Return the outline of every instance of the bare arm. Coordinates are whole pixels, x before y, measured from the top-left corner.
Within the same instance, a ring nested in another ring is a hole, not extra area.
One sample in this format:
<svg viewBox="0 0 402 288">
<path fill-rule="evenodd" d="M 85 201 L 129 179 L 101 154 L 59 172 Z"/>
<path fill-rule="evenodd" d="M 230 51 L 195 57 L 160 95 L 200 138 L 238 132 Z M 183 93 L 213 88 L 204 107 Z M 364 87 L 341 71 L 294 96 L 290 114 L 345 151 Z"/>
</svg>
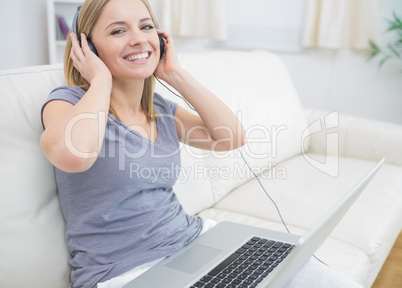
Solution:
<svg viewBox="0 0 402 288">
<path fill-rule="evenodd" d="M 244 145 L 246 141 L 244 129 L 241 123 L 233 113 L 224 103 L 198 82 L 189 74 L 185 71 L 182 71 L 178 79 L 173 80 L 171 85 L 185 97 L 197 111 L 198 115 L 193 114 L 179 106 L 175 115 L 177 119 L 177 125 L 179 137 L 182 142 L 198 148 L 216 151 L 226 151 L 235 149 Z"/>
<path fill-rule="evenodd" d="M 112 82 L 110 72 L 104 64 L 88 47 L 85 36 L 81 36 L 83 49 L 80 48 L 75 34 L 72 34 L 73 48 L 72 46 L 71 57 L 74 61 L 74 65 L 91 84 L 89 89 L 80 101 L 75 106 L 65 101 L 52 101 L 45 106 L 43 113 L 43 118 L 45 129 L 40 139 L 41 146 L 46 156 L 51 163 L 60 169 L 67 172 L 79 172 L 84 171 L 90 168 L 96 160 L 100 150 L 105 131 L 110 99 L 111 86 Z"/>
<path fill-rule="evenodd" d="M 244 128 L 240 122 L 230 109 L 219 99 L 212 93 L 192 77 L 188 72 L 181 68 L 178 62 L 171 36 L 160 31 L 166 40 L 166 53 L 156 71 L 156 75 L 173 87 L 197 110 L 198 115 L 193 114 L 178 106 L 175 116 L 176 117 L 177 129 L 180 141 L 198 148 L 219 151 L 223 151 L 232 150 L 242 146 L 246 143 Z"/>
</svg>

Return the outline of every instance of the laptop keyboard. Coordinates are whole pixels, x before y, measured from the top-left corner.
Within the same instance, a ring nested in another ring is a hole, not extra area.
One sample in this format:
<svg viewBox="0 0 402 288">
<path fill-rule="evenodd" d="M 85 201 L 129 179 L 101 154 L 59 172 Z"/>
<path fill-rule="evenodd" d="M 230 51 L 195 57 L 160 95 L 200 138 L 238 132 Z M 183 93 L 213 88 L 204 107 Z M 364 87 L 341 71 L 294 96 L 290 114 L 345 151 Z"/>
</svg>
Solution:
<svg viewBox="0 0 402 288">
<path fill-rule="evenodd" d="M 293 246 L 293 245 L 257 237 L 253 237 L 246 243 L 203 277 L 197 282 L 190 287 L 193 288 L 198 287 L 213 288 L 249 288 L 256 287 L 261 282 L 286 258 Z"/>
</svg>

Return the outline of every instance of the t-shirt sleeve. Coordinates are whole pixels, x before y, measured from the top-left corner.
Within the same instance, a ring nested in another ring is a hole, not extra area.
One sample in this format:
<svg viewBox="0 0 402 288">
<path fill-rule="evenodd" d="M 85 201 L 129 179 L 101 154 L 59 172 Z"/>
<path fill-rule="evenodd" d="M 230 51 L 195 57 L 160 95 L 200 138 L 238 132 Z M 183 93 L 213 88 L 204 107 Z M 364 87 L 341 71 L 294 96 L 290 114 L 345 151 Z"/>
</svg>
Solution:
<svg viewBox="0 0 402 288">
<path fill-rule="evenodd" d="M 163 113 L 168 113 L 174 115 L 176 112 L 178 105 L 176 102 L 170 100 L 163 97 L 156 93 L 154 95 L 154 105 L 160 109 L 157 109 L 158 113 L 162 112 Z"/>
<path fill-rule="evenodd" d="M 69 102 L 74 105 L 82 98 L 85 93 L 86 92 L 82 89 L 78 87 L 75 87 L 63 86 L 53 90 L 49 95 L 43 106 L 44 106 L 51 101 L 56 100 L 61 100 Z"/>
<path fill-rule="evenodd" d="M 50 102 L 55 100 L 59 100 L 66 101 L 74 105 L 82 98 L 85 93 L 85 91 L 79 87 L 61 86 L 51 91 L 48 97 L 44 103 L 41 109 L 41 117 L 42 125 L 44 128 L 43 121 L 43 111 L 46 105 Z"/>
</svg>

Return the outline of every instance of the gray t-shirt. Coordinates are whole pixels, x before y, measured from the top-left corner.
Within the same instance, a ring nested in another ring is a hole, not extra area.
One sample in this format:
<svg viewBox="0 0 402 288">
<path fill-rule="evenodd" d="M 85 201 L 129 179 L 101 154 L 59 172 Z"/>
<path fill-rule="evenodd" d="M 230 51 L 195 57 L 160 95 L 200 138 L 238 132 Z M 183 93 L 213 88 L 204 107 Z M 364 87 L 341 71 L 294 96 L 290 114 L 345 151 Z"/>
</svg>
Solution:
<svg viewBox="0 0 402 288">
<path fill-rule="evenodd" d="M 154 106 L 159 115 L 157 119 L 157 140 L 153 142 L 137 133 L 119 121 L 113 115 L 108 115 L 106 131 L 100 155 L 92 167 L 87 171 L 80 173 L 66 173 L 56 168 L 55 172 L 61 208 L 66 221 L 66 239 L 70 254 L 70 263 L 73 267 L 70 287 L 94 287 L 99 282 L 105 281 L 121 274 L 137 266 L 171 254 L 196 238 L 202 229 L 203 224 L 202 219 L 185 214 L 172 188 L 177 179 L 180 169 L 180 148 L 174 118 L 177 104 L 154 94 Z M 84 96 L 85 91 L 80 88 L 63 86 L 52 91 L 45 104 L 53 100 L 63 100 L 75 104 Z M 78 121 L 82 118 L 93 118 L 99 115 L 88 114 L 71 120 Z"/>
</svg>

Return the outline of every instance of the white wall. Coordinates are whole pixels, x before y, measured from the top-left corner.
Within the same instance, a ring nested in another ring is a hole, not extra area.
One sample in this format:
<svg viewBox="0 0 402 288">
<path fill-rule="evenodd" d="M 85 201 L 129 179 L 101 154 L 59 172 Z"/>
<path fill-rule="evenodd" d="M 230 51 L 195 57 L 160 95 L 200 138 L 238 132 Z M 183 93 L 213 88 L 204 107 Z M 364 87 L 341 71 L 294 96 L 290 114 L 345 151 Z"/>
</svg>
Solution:
<svg viewBox="0 0 402 288">
<path fill-rule="evenodd" d="M 347 50 L 337 52 L 325 51 L 311 51 L 301 54 L 292 55 L 288 54 L 280 54 L 288 68 L 304 106 L 328 110 L 338 110 L 342 113 L 352 114 L 368 118 L 402 124 L 402 73 L 397 72 L 401 67 L 393 64 L 385 66 L 379 71 L 375 63 L 368 63 L 361 54 Z"/>
<path fill-rule="evenodd" d="M 375 62 L 367 62 L 362 54 L 345 50 L 338 51 L 320 50 L 308 50 L 301 52 L 289 53 L 274 51 L 279 54 L 287 66 L 304 106 L 328 110 L 338 110 L 342 113 L 346 113 L 386 121 L 402 124 L 402 72 L 402 65 L 398 63 L 388 63 L 379 72 Z M 0 0 L 0 24 L 3 28 L 1 33 L 0 56 L 0 69 L 7 69 L 25 66 L 47 64 L 48 58 L 46 16 L 46 0 Z M 178 52 L 201 52 L 211 50 L 202 39 L 175 39 Z M 393 8 L 402 16 L 402 0 L 382 0 L 384 7 L 379 13 L 384 17 L 390 17 Z M 381 31 L 383 31 L 385 22 L 381 21 Z M 262 6 L 265 1 L 260 1 Z M 247 6 L 247 10 L 253 7 Z M 240 11 L 245 10 L 241 6 Z"/>
<path fill-rule="evenodd" d="M 347 50 L 324 50 L 306 49 L 298 52 L 271 51 L 278 54 L 286 64 L 304 106 L 331 111 L 338 110 L 342 113 L 355 115 L 378 120 L 402 124 L 402 61 L 390 61 L 379 70 L 376 61 L 368 62 L 364 53 Z M 385 31 L 386 23 L 383 18 L 391 18 L 393 9 L 402 16 L 402 0 L 379 0 L 379 31 Z M 178 52 L 201 52 L 215 49 L 202 40 L 175 39 Z M 252 22 L 249 13 L 253 13 L 253 9 L 265 10 L 269 9 L 269 1 L 257 1 L 260 6 L 256 7 L 249 5 L 245 13 L 244 5 L 237 7 L 232 6 L 240 4 L 240 0 L 228 0 L 231 11 L 237 11 L 237 17 L 245 18 Z M 387 34 L 381 33 L 381 39 L 386 45 Z"/>
<path fill-rule="evenodd" d="M 0 0 L 0 25 L 1 29 L 0 52 L 0 69 L 8 69 L 26 66 L 45 64 L 48 63 L 46 8 L 46 0 Z"/>
</svg>

